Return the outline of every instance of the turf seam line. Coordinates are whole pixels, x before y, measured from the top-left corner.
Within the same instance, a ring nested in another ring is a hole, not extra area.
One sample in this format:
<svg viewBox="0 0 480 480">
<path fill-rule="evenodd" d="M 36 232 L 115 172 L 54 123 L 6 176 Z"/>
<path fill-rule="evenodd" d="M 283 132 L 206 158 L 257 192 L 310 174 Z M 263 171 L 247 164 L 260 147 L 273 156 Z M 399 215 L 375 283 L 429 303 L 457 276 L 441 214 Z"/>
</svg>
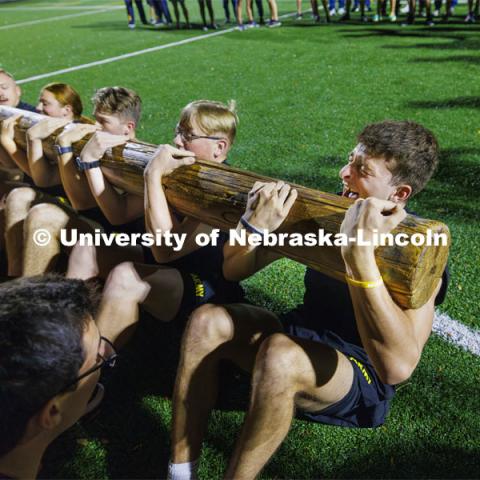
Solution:
<svg viewBox="0 0 480 480">
<path fill-rule="evenodd" d="M 435 334 L 448 342 L 453 344 L 477 356 L 480 356 L 480 331 L 471 328 L 452 318 L 447 314 L 436 310 L 432 329 Z"/>
<path fill-rule="evenodd" d="M 228 29 L 215 32 L 185 39 L 180 41 L 174 42 L 120 55 L 113 57 L 67 68 L 34 76 L 19 80 L 15 83 L 22 84 L 63 74 L 85 69 L 118 61 L 154 52 L 173 47 L 187 44 L 221 35 L 235 31 L 237 27 L 233 27 Z M 295 15 L 296 12 L 280 15 L 281 19 Z M 99 13 L 97 11 L 92 13 Z M 252 31 L 257 29 L 251 29 Z"/>
<path fill-rule="evenodd" d="M 0 11 L 15 12 L 39 12 L 44 11 L 67 10 L 91 10 L 89 11 L 98 10 L 113 10 L 122 9 L 125 7 L 119 6 L 96 6 L 90 5 L 92 6 L 50 6 L 28 7 L 0 7 Z"/>
<path fill-rule="evenodd" d="M 28 26 L 66 19 L 71 18 L 89 15 L 101 13 L 108 12 L 112 10 L 110 7 L 109 9 L 97 10 L 66 15 L 59 16 L 36 20 L 7 25 L 0 26 L 0 30 L 4 30 L 26 26 Z M 117 8 L 123 8 L 122 6 Z"/>
</svg>

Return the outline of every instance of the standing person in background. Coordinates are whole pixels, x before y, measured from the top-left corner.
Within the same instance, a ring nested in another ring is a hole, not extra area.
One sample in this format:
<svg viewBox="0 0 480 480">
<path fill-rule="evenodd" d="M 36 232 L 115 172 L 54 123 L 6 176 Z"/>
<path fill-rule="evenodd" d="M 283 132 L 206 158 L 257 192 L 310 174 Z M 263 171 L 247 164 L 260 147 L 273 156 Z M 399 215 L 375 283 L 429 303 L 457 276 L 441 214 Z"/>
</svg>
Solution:
<svg viewBox="0 0 480 480">
<path fill-rule="evenodd" d="M 465 23 L 475 23 L 477 20 L 479 16 L 479 5 L 480 1 L 476 0 L 475 7 L 474 9 L 474 0 L 468 0 L 468 13 L 466 17 L 465 18 Z"/>
<path fill-rule="evenodd" d="M 128 22 L 128 26 L 131 30 L 135 28 L 135 20 L 134 11 L 133 7 L 132 0 L 124 0 L 127 10 Z M 147 25 L 148 23 L 145 12 L 142 0 L 135 0 L 135 2 L 142 24 Z"/>
<path fill-rule="evenodd" d="M 225 23 L 227 24 L 231 23 L 231 19 L 229 7 L 229 0 L 223 0 L 223 6 L 225 13 Z M 233 13 L 236 19 L 236 14 L 237 2 L 236 0 L 231 0 Z"/>
<path fill-rule="evenodd" d="M 402 23 L 402 26 L 407 26 L 415 24 L 416 4 L 416 0 L 408 0 L 409 6 L 409 11 L 407 17 L 406 22 Z M 431 0 L 425 0 L 426 15 L 426 19 L 425 24 L 428 26 L 433 26 L 434 24 L 431 9 Z"/>
<path fill-rule="evenodd" d="M 312 9 L 313 17 L 315 22 L 320 22 L 320 17 L 318 9 L 318 0 L 311 0 Z M 325 12 L 326 22 L 329 23 L 330 21 L 330 16 L 327 3 L 327 0 L 322 0 L 322 4 Z"/>
<path fill-rule="evenodd" d="M 203 31 L 208 31 L 209 28 L 216 29 L 218 28 L 215 22 L 212 0 L 198 0 L 203 26 Z M 210 24 L 207 25 L 205 13 L 205 2 L 207 7 L 209 15 L 210 20 Z"/>
<path fill-rule="evenodd" d="M 185 0 L 171 0 L 173 5 L 175 17 L 176 19 L 176 28 L 180 30 L 180 16 L 178 6 L 179 2 L 182 9 L 185 20 L 185 27 L 190 30 L 189 13 L 185 3 Z"/>
<path fill-rule="evenodd" d="M 238 30 L 242 31 L 251 26 L 255 26 L 255 23 L 253 19 L 253 15 L 251 7 L 251 0 L 250 1 L 250 8 L 247 0 L 247 15 L 249 19 L 249 26 L 243 25 L 242 12 L 242 0 L 237 0 L 237 18 Z M 268 0 L 271 18 L 266 26 L 272 28 L 281 26 L 278 16 L 278 8 L 276 0 Z M 261 9 L 263 13 L 263 5 Z M 259 8 L 259 14 L 260 12 L 260 6 Z M 257 5 L 258 8 L 258 2 Z"/>
<path fill-rule="evenodd" d="M 338 3 L 338 12 L 336 9 L 335 0 L 329 0 L 329 13 L 331 17 L 336 15 L 337 13 L 340 15 L 344 15 L 345 13 L 345 0 L 339 0 Z"/>
<path fill-rule="evenodd" d="M 385 10 L 386 12 L 386 0 L 378 0 L 377 3 L 377 13 L 375 14 L 373 18 L 373 22 L 378 22 L 382 20 L 382 15 Z M 390 12 L 389 17 L 388 17 L 391 22 L 395 22 L 397 20 L 396 13 L 396 0 L 390 0 Z"/>
</svg>

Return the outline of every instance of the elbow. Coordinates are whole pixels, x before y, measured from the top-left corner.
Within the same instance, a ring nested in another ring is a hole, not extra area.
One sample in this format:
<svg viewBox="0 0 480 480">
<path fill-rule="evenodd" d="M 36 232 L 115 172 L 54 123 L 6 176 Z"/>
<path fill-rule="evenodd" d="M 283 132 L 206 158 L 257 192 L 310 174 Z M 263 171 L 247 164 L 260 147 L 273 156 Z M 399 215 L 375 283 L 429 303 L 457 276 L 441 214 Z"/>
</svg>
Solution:
<svg viewBox="0 0 480 480">
<path fill-rule="evenodd" d="M 394 365 L 389 367 L 376 368 L 377 373 L 382 383 L 390 385 L 396 385 L 406 381 L 411 377 L 416 367 L 416 363 L 412 364 L 408 362 L 399 362 Z"/>
</svg>

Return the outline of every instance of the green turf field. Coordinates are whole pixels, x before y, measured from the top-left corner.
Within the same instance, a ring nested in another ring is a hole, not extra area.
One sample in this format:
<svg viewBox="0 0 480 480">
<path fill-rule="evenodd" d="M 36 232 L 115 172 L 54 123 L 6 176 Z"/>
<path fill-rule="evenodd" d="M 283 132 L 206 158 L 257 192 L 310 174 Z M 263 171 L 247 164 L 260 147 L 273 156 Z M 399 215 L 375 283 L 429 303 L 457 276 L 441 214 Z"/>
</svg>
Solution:
<svg viewBox="0 0 480 480">
<path fill-rule="evenodd" d="M 180 109 L 189 101 L 201 98 L 237 101 L 241 125 L 231 161 L 237 167 L 327 191 L 339 189 L 338 173 L 355 141 L 355 136 L 366 123 L 387 118 L 416 120 L 434 131 L 441 142 L 441 166 L 426 190 L 412 202 L 411 208 L 423 216 L 445 221 L 451 229 L 453 240 L 450 263 L 452 276 L 449 294 L 440 311 L 477 330 L 480 326 L 479 198 L 480 182 L 480 25 L 463 25 L 464 5 L 451 23 L 408 28 L 387 24 L 313 24 L 308 14 L 300 22 L 285 18 L 283 28 L 231 32 L 109 63 L 23 83 L 24 100 L 34 102 L 41 86 L 54 80 L 72 84 L 86 101 L 96 88 L 116 84 L 136 89 L 144 100 L 144 115 L 138 138 L 155 143 L 170 142 Z M 433 335 L 413 378 L 398 391 L 388 422 L 376 430 L 355 431 L 295 421 L 288 438 L 261 476 L 265 478 L 479 478 L 480 468 L 480 359 Z M 58 439 L 47 452 L 41 476 L 47 478 L 157 478 L 165 475 L 169 452 L 170 397 L 174 376 L 177 346 L 170 338 L 170 326 L 159 329 L 147 319 L 120 361 L 99 415 L 89 422 L 82 422 Z M 93 0 L 24 1 L 0 4 L 1 66 L 14 74 L 18 80 L 208 34 L 196 29 L 179 31 L 138 26 L 135 31 L 127 30 L 125 9 L 99 9 L 123 5 L 121 1 Z M 224 387 L 206 439 L 200 470 L 201 478 L 220 478 L 232 450 L 248 397 L 248 380 L 228 370 L 223 376 Z M 303 267 L 285 259 L 245 282 L 250 300 L 280 313 L 301 301 Z M 294 0 L 279 2 L 281 14 L 293 13 Z M 192 0 L 187 0 L 193 21 L 199 23 L 198 5 Z M 214 0 L 220 24 L 224 15 L 220 0 Z M 63 15 L 68 19 L 45 21 Z M 13 26 L 39 20 L 45 22 Z"/>
</svg>

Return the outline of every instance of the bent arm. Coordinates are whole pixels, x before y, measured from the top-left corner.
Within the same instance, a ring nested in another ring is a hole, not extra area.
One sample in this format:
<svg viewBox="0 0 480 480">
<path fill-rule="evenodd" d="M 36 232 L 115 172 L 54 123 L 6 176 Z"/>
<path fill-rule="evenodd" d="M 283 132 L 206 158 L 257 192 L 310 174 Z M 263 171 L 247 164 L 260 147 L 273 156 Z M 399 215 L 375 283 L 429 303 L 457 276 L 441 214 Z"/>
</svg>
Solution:
<svg viewBox="0 0 480 480">
<path fill-rule="evenodd" d="M 44 156 L 42 140 L 37 138 L 33 138 L 27 133 L 27 159 L 30 175 L 38 187 L 48 187 L 60 184 L 61 182 L 60 174 L 57 166 L 50 163 L 48 159 Z"/>
<path fill-rule="evenodd" d="M 434 314 L 434 301 L 440 286 L 426 304 L 418 309 L 404 310 L 395 303 L 383 283 L 375 288 L 365 288 L 349 285 L 350 292 L 355 314 L 358 330 L 364 347 L 380 379 L 385 383 L 393 385 L 403 382 L 409 378 L 419 362 L 423 348 L 431 332 Z M 362 281 L 369 281 L 381 277 L 372 251 L 354 259 L 346 261 L 347 274 L 352 278 Z"/>
</svg>

